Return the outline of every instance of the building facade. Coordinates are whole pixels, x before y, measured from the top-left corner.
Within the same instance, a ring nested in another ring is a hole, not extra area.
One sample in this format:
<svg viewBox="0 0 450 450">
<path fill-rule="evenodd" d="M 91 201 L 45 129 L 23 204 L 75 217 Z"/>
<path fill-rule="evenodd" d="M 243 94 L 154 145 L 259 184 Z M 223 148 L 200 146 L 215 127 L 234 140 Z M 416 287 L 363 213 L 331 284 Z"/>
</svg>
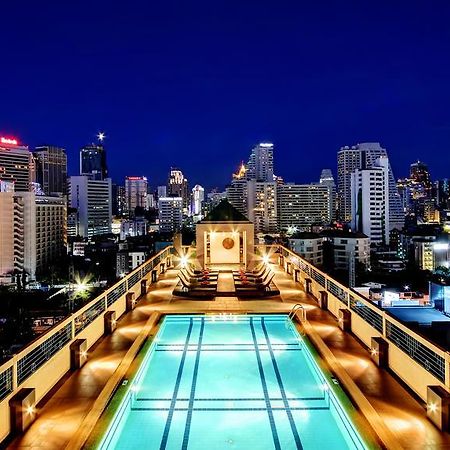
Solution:
<svg viewBox="0 0 450 450">
<path fill-rule="evenodd" d="M 303 233 L 296 233 L 296 234 L 289 238 L 289 248 L 312 264 L 318 267 L 323 265 L 323 242 L 326 239 L 318 234 L 305 232 Z"/>
<path fill-rule="evenodd" d="M 0 137 L 0 180 L 7 182 L 14 183 L 14 192 L 27 192 L 31 190 L 31 183 L 35 181 L 35 173 L 34 160 L 32 155 L 27 146 L 19 145 L 17 140 L 3 137 Z"/>
<path fill-rule="evenodd" d="M 148 182 L 146 177 L 140 176 L 128 176 L 125 180 L 125 192 L 126 210 L 129 215 L 134 216 L 136 208 L 140 208 L 146 210 L 148 209 L 147 199 L 148 189 Z"/>
<path fill-rule="evenodd" d="M 38 196 L 30 192 L 5 192 L 0 194 L 0 283 L 7 283 L 14 282 L 13 274 L 26 273 L 28 280 L 34 280 L 37 273 L 45 271 L 51 263 L 56 263 L 63 254 L 67 240 L 66 223 L 66 205 L 63 198 L 57 197 Z"/>
<path fill-rule="evenodd" d="M 370 169 L 356 169 L 351 175 L 351 192 L 352 220 L 351 225 L 353 230 L 366 234 L 374 244 L 389 244 L 389 223 L 390 219 L 389 198 L 389 163 L 387 157 L 381 157 L 374 163 Z"/>
<path fill-rule="evenodd" d="M 247 171 L 246 175 L 247 179 L 262 182 L 272 182 L 274 179 L 274 158 L 273 154 L 274 146 L 272 143 L 258 143 L 252 150 L 246 167 Z"/>
<path fill-rule="evenodd" d="M 277 233 L 278 231 L 277 182 L 261 182 L 253 180 L 249 180 L 247 183 L 247 196 L 248 194 L 247 215 L 248 219 L 254 224 L 254 229 L 255 233 Z"/>
<path fill-rule="evenodd" d="M 352 173 L 357 169 L 362 170 L 372 168 L 380 157 L 388 158 L 386 149 L 381 147 L 379 143 L 362 143 L 351 147 L 347 146 L 341 148 L 338 153 L 338 191 L 337 191 L 339 218 L 342 222 L 349 223 L 352 221 L 352 208 L 351 177 Z M 397 185 L 390 164 L 388 164 L 388 198 L 390 215 L 389 222 L 389 230 L 396 228 L 401 229 L 404 224 L 404 213 L 401 202 L 400 196 L 397 189 Z"/>
<path fill-rule="evenodd" d="M 75 235 L 86 238 L 90 238 L 96 235 L 111 233 L 112 213 L 112 199 L 111 179 L 99 180 L 90 179 L 88 176 L 73 176 L 69 178 L 69 203 L 71 207 L 76 209 L 75 218 Z"/>
<path fill-rule="evenodd" d="M 331 224 L 334 216 L 333 211 L 334 205 L 332 188 L 328 185 L 319 183 L 313 184 L 292 184 L 288 183 L 283 185 L 279 185 L 277 189 L 278 201 L 278 218 L 280 231 L 288 232 L 305 231 L 310 231 L 312 225 L 316 224 L 323 225 Z"/>
<path fill-rule="evenodd" d="M 108 173 L 106 161 L 106 152 L 103 145 L 95 144 L 92 143 L 81 148 L 80 153 L 80 175 L 84 175 L 88 177 L 93 180 L 104 180 L 108 177 Z"/>
<path fill-rule="evenodd" d="M 36 173 L 36 180 L 40 185 L 43 191 L 47 195 L 67 195 L 67 157 L 65 149 L 53 146 L 38 146 L 33 153 L 35 159 Z"/>
<path fill-rule="evenodd" d="M 183 199 L 180 197 L 162 197 L 158 200 L 159 218 L 159 230 L 162 232 L 167 232 L 171 233 L 175 232 L 180 231 L 182 226 L 183 212 Z"/>
</svg>

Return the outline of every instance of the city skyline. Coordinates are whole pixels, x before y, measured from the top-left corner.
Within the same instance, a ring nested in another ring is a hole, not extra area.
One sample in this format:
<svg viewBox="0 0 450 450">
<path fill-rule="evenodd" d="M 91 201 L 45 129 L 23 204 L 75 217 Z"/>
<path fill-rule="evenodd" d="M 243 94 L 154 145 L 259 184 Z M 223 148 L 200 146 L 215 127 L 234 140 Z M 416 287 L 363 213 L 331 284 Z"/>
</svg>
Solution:
<svg viewBox="0 0 450 450">
<path fill-rule="evenodd" d="M 17 137 L 30 146 L 49 144 L 66 148 L 69 156 L 69 172 L 74 175 L 79 148 L 96 139 L 97 132 L 104 131 L 111 175 L 115 180 L 130 175 L 165 174 L 169 166 L 180 166 L 190 180 L 210 187 L 228 182 L 231 173 L 250 148 L 261 140 L 274 142 L 278 157 L 276 171 L 289 181 L 308 182 L 309 175 L 335 163 L 335 154 L 341 146 L 374 141 L 387 148 L 396 178 L 406 176 L 409 163 L 418 159 L 426 161 L 434 178 L 444 178 L 450 163 L 450 136 L 449 85 L 450 65 L 443 56 L 450 41 L 449 29 L 450 5 L 443 1 L 430 5 L 409 2 L 406 9 L 401 4 L 389 5 L 389 15 L 380 14 L 383 8 L 356 4 L 290 5 L 283 9 L 264 2 L 227 5 L 136 5 L 123 7 L 120 13 L 108 3 L 96 2 L 86 15 L 81 5 L 74 8 L 62 4 L 28 5 L 26 16 L 14 2 L 4 5 L 4 17 L 19 17 L 27 33 L 16 33 L 16 20 L 3 22 L 4 34 L 14 36 L 2 53 L 4 61 L 11 62 L 1 76 L 3 104 L 9 105 L 0 112 L 0 133 Z M 96 33 L 79 32 L 95 28 Z"/>
</svg>

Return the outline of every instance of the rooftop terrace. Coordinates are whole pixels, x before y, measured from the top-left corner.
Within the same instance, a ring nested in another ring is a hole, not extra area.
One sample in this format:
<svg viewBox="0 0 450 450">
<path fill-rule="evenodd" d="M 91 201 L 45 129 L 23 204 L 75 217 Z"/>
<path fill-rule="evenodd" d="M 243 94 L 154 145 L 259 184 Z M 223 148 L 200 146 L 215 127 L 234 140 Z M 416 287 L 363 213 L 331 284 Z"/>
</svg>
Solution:
<svg viewBox="0 0 450 450">
<path fill-rule="evenodd" d="M 160 275 L 158 281 L 150 285 L 147 294 L 141 297 L 135 309 L 123 315 L 117 322 L 117 328 L 114 332 L 99 339 L 89 350 L 89 356 L 86 364 L 76 371 L 68 372 L 37 405 L 37 418 L 26 431 L 8 442 L 8 449 L 46 449 L 79 448 L 95 425 L 101 410 L 109 398 L 105 391 L 111 388 L 112 381 L 119 373 L 125 360 L 137 352 L 139 340 L 145 339 L 161 314 L 188 313 L 288 313 L 294 305 L 300 303 L 306 311 L 307 321 L 302 327 L 359 409 L 363 411 L 383 443 L 387 448 L 427 449 L 450 448 L 450 435 L 438 430 L 426 416 L 426 403 L 413 393 L 389 370 L 379 368 L 372 359 L 370 349 L 351 333 L 343 331 L 337 318 L 327 310 L 320 308 L 316 299 L 318 292 L 313 288 L 315 296 L 306 293 L 302 286 L 312 283 L 302 279 L 303 283 L 295 281 L 295 272 L 278 258 L 278 253 L 271 256 L 271 267 L 276 272 L 275 281 L 281 294 L 273 298 L 239 300 L 235 297 L 216 297 L 212 300 L 189 300 L 172 296 L 172 291 L 177 282 L 177 270 L 172 268 Z M 334 301 L 330 294 L 329 303 Z"/>
</svg>

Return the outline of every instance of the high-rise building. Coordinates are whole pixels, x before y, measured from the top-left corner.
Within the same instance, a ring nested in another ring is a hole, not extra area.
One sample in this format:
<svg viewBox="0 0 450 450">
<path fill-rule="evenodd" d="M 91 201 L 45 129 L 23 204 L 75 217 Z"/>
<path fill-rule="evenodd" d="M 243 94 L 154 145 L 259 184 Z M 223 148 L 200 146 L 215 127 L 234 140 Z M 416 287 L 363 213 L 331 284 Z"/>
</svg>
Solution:
<svg viewBox="0 0 450 450">
<path fill-rule="evenodd" d="M 249 180 L 247 183 L 247 196 L 248 194 L 247 215 L 248 219 L 254 224 L 255 233 L 276 233 L 278 229 L 277 189 L 277 183 L 273 181 L 271 182 L 260 182 L 253 180 Z"/>
<path fill-rule="evenodd" d="M 188 190 L 188 180 L 184 176 L 182 171 L 176 168 L 171 168 L 169 175 L 167 189 L 167 195 L 170 197 L 181 197 L 183 200 L 183 213 L 187 214 L 189 206 L 189 202 L 190 198 Z"/>
<path fill-rule="evenodd" d="M 81 148 L 80 153 L 80 175 L 84 175 L 87 176 L 93 180 L 103 180 L 107 178 L 108 174 L 106 160 L 106 152 L 102 144 L 96 144 L 92 143 Z"/>
<path fill-rule="evenodd" d="M 320 178 L 319 183 L 328 187 L 330 196 L 330 213 L 331 221 L 334 221 L 336 218 L 336 185 L 331 169 L 323 169 Z"/>
<path fill-rule="evenodd" d="M 182 225 L 183 211 L 183 199 L 180 197 L 162 197 L 158 199 L 159 221 L 159 230 L 162 232 L 175 232 L 181 230 Z"/>
<path fill-rule="evenodd" d="M 390 168 L 388 158 L 381 156 L 378 160 L 371 164 L 371 168 L 357 169 L 351 173 L 351 183 L 352 229 L 366 235 L 370 238 L 371 243 L 380 244 L 389 244 L 389 228 L 390 214 L 389 193 L 389 172 Z"/>
<path fill-rule="evenodd" d="M 8 283 L 13 282 L 13 275 L 25 272 L 28 276 L 29 281 L 35 279 L 37 273 L 44 271 L 51 264 L 57 262 L 63 254 L 66 241 L 66 205 L 64 199 L 60 197 L 37 196 L 31 192 L 2 192 L 0 198 L 0 283 Z"/>
<path fill-rule="evenodd" d="M 148 187 L 148 182 L 146 177 L 140 176 L 128 176 L 125 180 L 125 189 L 126 209 L 128 214 L 132 216 L 135 214 L 135 209 L 137 208 L 148 209 L 147 199 Z"/>
<path fill-rule="evenodd" d="M 234 206 L 241 213 L 246 216 L 248 215 L 248 194 L 246 173 L 247 171 L 245 165 L 242 163 L 238 171 L 233 175 L 231 183 L 226 189 L 226 197 L 230 204 Z"/>
<path fill-rule="evenodd" d="M 205 198 L 205 192 L 203 187 L 199 185 L 195 185 L 193 189 L 192 190 L 191 214 L 195 216 L 200 216 L 202 213 L 202 205 Z"/>
<path fill-rule="evenodd" d="M 34 162 L 32 154 L 26 146 L 20 145 L 16 139 L 0 137 L 0 180 L 14 183 L 14 192 L 26 192 L 31 190 L 31 183 L 35 181 L 35 175 Z"/>
<path fill-rule="evenodd" d="M 118 185 L 112 182 L 112 214 L 115 216 L 121 216 L 125 214 L 126 210 L 126 205 L 125 186 Z"/>
<path fill-rule="evenodd" d="M 69 178 L 69 203 L 72 208 L 76 208 L 76 213 L 75 234 L 85 238 L 91 238 L 92 236 L 109 233 L 111 232 L 112 212 L 112 199 L 111 179 L 99 180 L 94 180 L 87 176 L 73 176 Z"/>
<path fill-rule="evenodd" d="M 450 204 L 450 180 L 447 178 L 439 180 L 435 182 L 436 190 L 436 200 L 439 207 L 445 209 L 449 208 Z"/>
<path fill-rule="evenodd" d="M 334 203 L 333 198 L 333 189 L 328 185 L 323 183 L 305 184 L 296 184 L 288 183 L 283 185 L 279 185 L 277 190 L 278 200 L 278 219 L 280 231 L 288 232 L 305 231 L 310 231 L 312 225 L 327 225 L 332 222 L 334 215 L 333 207 Z"/>
<path fill-rule="evenodd" d="M 36 180 L 40 185 L 43 191 L 47 195 L 65 195 L 67 192 L 67 157 L 65 149 L 53 146 L 38 146 L 33 153 L 35 159 L 36 171 Z"/>
<path fill-rule="evenodd" d="M 369 169 L 374 166 L 378 158 L 383 157 L 388 158 L 386 149 L 381 147 L 379 143 L 361 143 L 351 147 L 346 146 L 341 148 L 338 153 L 338 203 L 339 219 L 347 223 L 352 222 L 351 174 L 358 169 L 362 170 Z M 402 228 L 404 224 L 404 213 L 401 202 L 400 196 L 397 190 L 397 185 L 390 165 L 389 163 L 388 170 L 389 191 L 387 199 L 389 204 L 390 217 L 389 222 L 389 229 Z"/>
<path fill-rule="evenodd" d="M 272 182 L 274 179 L 274 162 L 273 151 L 274 147 L 272 143 L 260 143 L 252 149 L 246 168 L 246 179 L 264 182 Z"/>
<path fill-rule="evenodd" d="M 167 197 L 167 186 L 163 185 L 161 185 L 157 187 L 157 197 L 158 199 L 162 197 Z"/>
</svg>

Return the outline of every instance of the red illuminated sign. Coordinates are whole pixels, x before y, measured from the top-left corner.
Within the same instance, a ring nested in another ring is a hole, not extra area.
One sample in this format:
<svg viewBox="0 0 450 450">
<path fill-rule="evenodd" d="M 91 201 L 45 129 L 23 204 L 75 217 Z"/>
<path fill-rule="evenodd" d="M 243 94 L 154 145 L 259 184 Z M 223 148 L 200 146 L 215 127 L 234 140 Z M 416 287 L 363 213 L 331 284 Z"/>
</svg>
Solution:
<svg viewBox="0 0 450 450">
<path fill-rule="evenodd" d="M 146 180 L 146 177 L 132 176 L 128 176 L 127 179 L 130 180 Z"/>
<path fill-rule="evenodd" d="M 1 144 L 18 145 L 18 143 L 17 139 L 2 137 L 0 137 L 0 142 Z"/>
</svg>

